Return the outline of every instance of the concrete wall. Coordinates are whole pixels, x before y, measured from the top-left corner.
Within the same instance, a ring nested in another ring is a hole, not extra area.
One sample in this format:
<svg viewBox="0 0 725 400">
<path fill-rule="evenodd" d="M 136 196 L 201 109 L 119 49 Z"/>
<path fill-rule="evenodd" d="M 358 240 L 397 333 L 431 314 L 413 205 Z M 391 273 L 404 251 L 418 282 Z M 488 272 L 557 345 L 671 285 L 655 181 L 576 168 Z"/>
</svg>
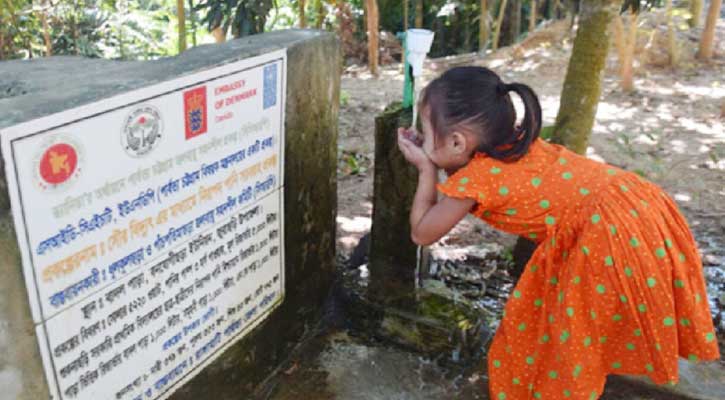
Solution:
<svg viewBox="0 0 725 400">
<path fill-rule="evenodd" d="M 285 169 L 285 204 L 286 298 L 283 304 L 259 326 L 174 394 L 173 399 L 236 399 L 245 398 L 286 358 L 290 350 L 317 319 L 333 279 L 335 251 L 337 125 L 341 66 L 341 53 L 338 41 L 333 35 L 313 31 L 293 30 L 253 36 L 219 45 L 199 46 L 177 57 L 148 62 L 126 62 L 64 57 L 0 63 L 0 129 L 125 92 L 216 66 L 283 48 L 288 49 Z M 0 399 L 36 400 L 49 397 L 33 327 L 11 215 L 4 170 L 0 162 Z"/>
</svg>

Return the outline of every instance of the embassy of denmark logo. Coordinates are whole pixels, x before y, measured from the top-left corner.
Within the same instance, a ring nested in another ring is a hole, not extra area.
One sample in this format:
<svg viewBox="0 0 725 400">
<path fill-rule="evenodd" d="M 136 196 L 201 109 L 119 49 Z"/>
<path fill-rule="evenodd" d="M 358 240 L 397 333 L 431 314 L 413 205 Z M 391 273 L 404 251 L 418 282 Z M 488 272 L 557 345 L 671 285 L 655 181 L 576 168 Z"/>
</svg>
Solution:
<svg viewBox="0 0 725 400">
<path fill-rule="evenodd" d="M 66 186 L 78 177 L 81 171 L 81 163 L 83 155 L 80 146 L 70 138 L 59 135 L 55 135 L 52 139 L 44 143 L 34 159 L 34 163 L 36 174 L 36 180 L 40 188 L 45 189 L 57 189 Z"/>
<path fill-rule="evenodd" d="M 124 121 L 121 133 L 121 141 L 124 148 L 128 154 L 134 157 L 140 157 L 145 155 L 152 151 L 160 141 L 163 130 L 163 122 L 159 111 L 155 108 L 149 105 L 145 105 L 136 109 L 128 115 Z"/>
<path fill-rule="evenodd" d="M 185 124 L 185 136 L 187 140 L 205 133 L 207 130 L 207 108 L 206 87 L 202 86 L 185 92 L 183 92 Z"/>
</svg>

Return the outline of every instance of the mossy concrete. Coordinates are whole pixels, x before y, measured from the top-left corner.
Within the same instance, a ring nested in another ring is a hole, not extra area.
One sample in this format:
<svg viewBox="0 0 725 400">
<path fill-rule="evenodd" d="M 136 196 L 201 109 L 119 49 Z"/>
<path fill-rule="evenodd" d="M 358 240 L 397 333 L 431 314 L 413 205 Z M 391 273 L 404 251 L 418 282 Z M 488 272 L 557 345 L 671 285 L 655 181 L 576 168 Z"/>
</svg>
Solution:
<svg viewBox="0 0 725 400">
<path fill-rule="evenodd" d="M 334 278 L 335 254 L 336 179 L 339 94 L 342 59 L 339 43 L 334 35 L 315 31 L 291 30 L 252 36 L 218 45 L 207 45 L 194 48 L 177 57 L 153 61 L 125 62 L 64 57 L 0 63 L 0 129 L 164 81 L 283 48 L 288 48 L 286 110 L 285 183 L 285 302 L 261 324 L 175 393 L 171 399 L 238 399 L 252 397 L 256 387 L 278 367 L 309 328 L 316 323 Z M 0 171 L 0 310 L 0 385 L 3 399 L 34 400 L 49 398 L 31 316 L 11 217 L 4 171 Z"/>
<path fill-rule="evenodd" d="M 436 288 L 422 287 L 409 297 L 397 296 L 398 302 L 403 302 L 405 306 L 385 304 L 369 296 L 366 290 L 352 289 L 348 287 L 340 297 L 348 323 L 355 334 L 387 343 L 446 362 L 470 366 L 479 365 L 492 336 L 485 313 L 473 307 L 465 301 L 457 301 Z"/>
<path fill-rule="evenodd" d="M 371 295 L 380 302 L 401 305 L 400 302 L 408 299 L 415 289 L 415 271 L 417 256 L 417 247 L 411 240 L 409 216 L 417 185 L 418 174 L 416 168 L 407 162 L 397 147 L 397 127 L 410 125 L 412 118 L 412 110 L 403 108 L 400 103 L 393 103 L 386 108 L 384 112 L 375 118 L 375 159 L 373 215 L 369 264 L 371 281 L 370 285 Z"/>
</svg>

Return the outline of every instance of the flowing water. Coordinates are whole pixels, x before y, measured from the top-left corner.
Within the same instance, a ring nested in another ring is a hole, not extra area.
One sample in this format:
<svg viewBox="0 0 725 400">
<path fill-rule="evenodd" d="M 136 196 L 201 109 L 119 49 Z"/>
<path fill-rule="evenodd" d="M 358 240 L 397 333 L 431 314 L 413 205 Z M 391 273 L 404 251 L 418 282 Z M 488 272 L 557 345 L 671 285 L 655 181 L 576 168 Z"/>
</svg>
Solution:
<svg viewBox="0 0 725 400">
<path fill-rule="evenodd" d="M 418 99 L 419 91 L 418 87 L 414 83 L 413 88 L 413 113 L 411 129 L 416 130 L 417 132 L 418 103 Z M 423 255 L 423 248 L 420 246 L 418 246 L 417 251 L 417 258 L 415 276 L 415 286 L 417 289 L 420 285 L 421 266 Z M 420 137 L 416 137 L 416 142 L 420 144 Z M 422 135 L 422 133 L 417 133 L 418 135 Z"/>
<path fill-rule="evenodd" d="M 413 87 L 413 117 L 412 122 L 411 129 L 416 129 L 417 125 L 417 119 L 418 115 L 417 111 L 418 103 L 418 98 L 419 90 L 414 84 Z"/>
</svg>

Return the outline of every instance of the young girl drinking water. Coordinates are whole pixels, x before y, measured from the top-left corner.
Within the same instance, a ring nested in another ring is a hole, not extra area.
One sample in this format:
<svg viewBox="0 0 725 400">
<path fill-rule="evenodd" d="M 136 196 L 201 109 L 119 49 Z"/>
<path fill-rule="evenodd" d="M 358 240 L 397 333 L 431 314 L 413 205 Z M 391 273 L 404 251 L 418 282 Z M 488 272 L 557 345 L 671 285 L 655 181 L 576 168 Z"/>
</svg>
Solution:
<svg viewBox="0 0 725 400">
<path fill-rule="evenodd" d="M 478 67 L 453 68 L 429 84 L 420 102 L 423 143 L 411 130 L 400 129 L 398 141 L 403 155 L 419 169 L 419 181 L 410 216 L 412 239 L 423 246 L 439 240 L 469 212 L 497 228 L 531 239 L 539 244 L 505 307 L 504 316 L 488 354 L 491 399 L 596 399 L 602 392 L 607 374 L 646 375 L 657 384 L 678 381 L 678 356 L 694 361 L 719 359 L 719 352 L 710 314 L 700 259 L 692 234 L 675 204 L 660 188 L 634 174 L 589 159 L 538 138 L 541 127 L 541 109 L 536 95 L 529 86 L 518 83 L 505 84 L 493 71 Z M 518 94 L 526 111 L 520 128 L 515 127 L 516 115 L 509 93 Z M 438 168 L 446 171 L 449 179 L 436 186 Z M 445 196 L 438 200 L 436 188 Z"/>
</svg>

